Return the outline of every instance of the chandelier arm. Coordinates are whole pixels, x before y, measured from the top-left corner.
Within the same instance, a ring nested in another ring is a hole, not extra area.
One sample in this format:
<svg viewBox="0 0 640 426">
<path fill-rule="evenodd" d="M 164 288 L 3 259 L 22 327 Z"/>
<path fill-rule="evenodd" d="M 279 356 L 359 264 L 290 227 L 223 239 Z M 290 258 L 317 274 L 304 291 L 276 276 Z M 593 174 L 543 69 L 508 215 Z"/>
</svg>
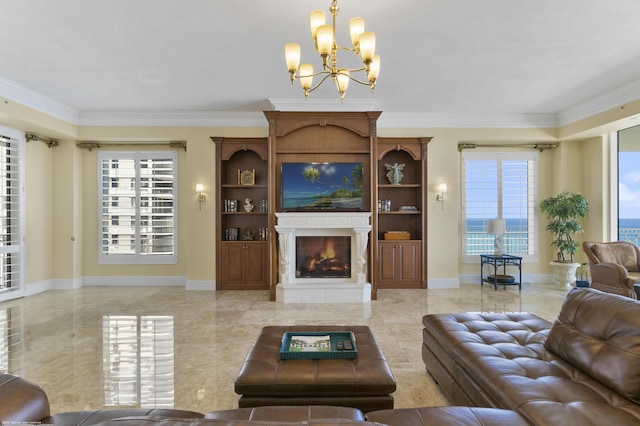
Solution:
<svg viewBox="0 0 640 426">
<path fill-rule="evenodd" d="M 327 78 L 331 77 L 331 74 L 325 72 L 326 74 L 320 81 L 311 88 L 307 90 L 308 93 L 312 92 L 322 84 Z M 324 72 L 321 72 L 317 74 L 321 74 Z"/>
</svg>

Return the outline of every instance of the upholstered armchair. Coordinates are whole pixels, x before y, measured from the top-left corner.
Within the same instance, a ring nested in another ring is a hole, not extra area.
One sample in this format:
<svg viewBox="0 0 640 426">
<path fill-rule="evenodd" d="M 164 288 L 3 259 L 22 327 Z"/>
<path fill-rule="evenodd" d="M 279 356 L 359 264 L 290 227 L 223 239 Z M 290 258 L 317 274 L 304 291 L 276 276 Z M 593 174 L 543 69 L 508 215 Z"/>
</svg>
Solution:
<svg viewBox="0 0 640 426">
<path fill-rule="evenodd" d="M 583 249 L 589 260 L 589 265 L 592 283 L 591 287 L 601 291 L 622 295 L 636 299 L 638 298 L 634 289 L 634 284 L 640 283 L 640 249 L 632 243 L 623 241 L 609 242 L 587 242 L 583 242 Z"/>
</svg>

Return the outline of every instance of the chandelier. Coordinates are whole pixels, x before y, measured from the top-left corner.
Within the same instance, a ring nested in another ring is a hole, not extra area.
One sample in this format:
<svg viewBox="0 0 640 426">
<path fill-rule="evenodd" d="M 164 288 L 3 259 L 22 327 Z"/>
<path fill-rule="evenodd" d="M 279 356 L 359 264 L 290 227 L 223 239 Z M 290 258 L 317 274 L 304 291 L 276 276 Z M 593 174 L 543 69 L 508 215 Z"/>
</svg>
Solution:
<svg viewBox="0 0 640 426">
<path fill-rule="evenodd" d="M 337 0 L 333 0 L 329 10 L 332 16 L 332 25 L 327 25 L 325 13 L 321 10 L 315 10 L 311 12 L 310 19 L 311 34 L 314 41 L 316 52 L 321 56 L 323 70 L 314 73 L 313 66 L 307 63 L 300 64 L 301 48 L 298 43 L 289 43 L 285 45 L 285 58 L 292 84 L 299 79 L 306 98 L 326 80 L 330 77 L 338 91 L 342 103 L 350 80 L 370 87 L 373 93 L 380 69 L 380 56 L 375 53 L 375 33 L 364 31 L 364 19 L 360 17 L 350 19 L 350 32 L 352 47 L 342 47 L 337 45 L 335 34 L 336 24 L 336 18 L 338 11 Z M 337 61 L 337 53 L 340 49 L 354 52 L 362 61 L 363 67 L 352 69 L 339 67 Z M 367 81 L 353 77 L 352 73 L 364 72 Z M 322 76 L 319 82 L 313 86 L 313 79 L 317 76 Z"/>
</svg>

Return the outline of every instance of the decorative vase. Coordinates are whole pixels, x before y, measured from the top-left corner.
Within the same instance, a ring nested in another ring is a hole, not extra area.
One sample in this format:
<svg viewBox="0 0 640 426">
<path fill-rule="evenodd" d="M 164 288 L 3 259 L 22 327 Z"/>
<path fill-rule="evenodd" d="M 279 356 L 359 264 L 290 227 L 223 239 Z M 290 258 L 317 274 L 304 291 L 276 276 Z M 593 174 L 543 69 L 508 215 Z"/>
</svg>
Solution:
<svg viewBox="0 0 640 426">
<path fill-rule="evenodd" d="M 579 266 L 580 268 L 580 263 L 560 262 L 554 261 L 549 263 L 553 268 L 553 279 L 555 283 L 560 284 L 564 284 L 565 286 L 572 287 L 576 280 L 576 271 Z"/>
</svg>

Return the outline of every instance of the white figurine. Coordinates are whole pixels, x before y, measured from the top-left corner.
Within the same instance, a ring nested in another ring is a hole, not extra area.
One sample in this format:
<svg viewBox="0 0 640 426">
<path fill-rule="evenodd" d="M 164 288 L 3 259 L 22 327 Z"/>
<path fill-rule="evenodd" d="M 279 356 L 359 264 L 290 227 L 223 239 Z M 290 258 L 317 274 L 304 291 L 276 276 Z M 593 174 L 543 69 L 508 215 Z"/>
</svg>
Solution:
<svg viewBox="0 0 640 426">
<path fill-rule="evenodd" d="M 386 169 L 390 171 L 386 175 L 390 183 L 395 185 L 399 185 L 404 175 L 401 171 L 405 168 L 405 164 L 401 163 L 396 163 L 394 164 L 385 164 Z"/>
<path fill-rule="evenodd" d="M 245 202 L 244 207 L 245 212 L 252 212 L 254 208 L 254 206 L 252 203 L 252 199 L 250 198 L 245 198 Z"/>
</svg>

